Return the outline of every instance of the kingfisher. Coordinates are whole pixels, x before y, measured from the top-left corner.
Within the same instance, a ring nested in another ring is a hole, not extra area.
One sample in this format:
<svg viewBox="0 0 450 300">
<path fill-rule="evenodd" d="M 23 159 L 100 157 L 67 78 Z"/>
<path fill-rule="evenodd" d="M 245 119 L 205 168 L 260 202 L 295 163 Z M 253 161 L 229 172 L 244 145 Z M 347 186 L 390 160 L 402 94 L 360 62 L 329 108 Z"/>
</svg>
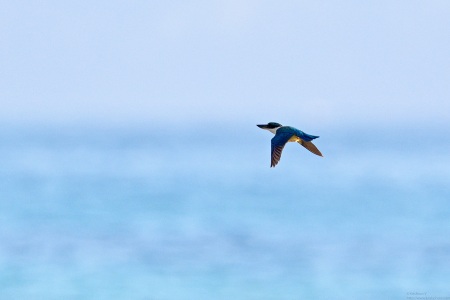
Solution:
<svg viewBox="0 0 450 300">
<path fill-rule="evenodd" d="M 271 167 L 275 167 L 278 163 L 281 157 L 282 151 L 287 142 L 297 142 L 311 152 L 319 156 L 323 156 L 316 146 L 312 142 L 312 140 L 318 138 L 318 136 L 307 134 L 300 130 L 290 126 L 282 126 L 281 124 L 274 122 L 269 122 L 268 124 L 262 125 L 257 125 L 259 128 L 267 130 L 275 134 L 275 135 L 271 140 Z"/>
</svg>

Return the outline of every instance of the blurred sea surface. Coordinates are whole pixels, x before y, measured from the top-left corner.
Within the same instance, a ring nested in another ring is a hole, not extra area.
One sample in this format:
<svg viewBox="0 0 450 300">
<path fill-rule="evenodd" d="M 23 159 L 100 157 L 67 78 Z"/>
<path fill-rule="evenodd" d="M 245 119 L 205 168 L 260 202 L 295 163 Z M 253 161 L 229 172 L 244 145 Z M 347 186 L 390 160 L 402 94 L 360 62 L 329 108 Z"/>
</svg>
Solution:
<svg viewBox="0 0 450 300">
<path fill-rule="evenodd" d="M 25 128 L 3 127 L 0 131 L 0 282 L 1 299 L 311 299 L 406 299 L 412 293 L 425 293 L 429 296 L 450 297 L 450 141 L 448 131 L 344 129 L 319 132 L 304 130 L 321 136 L 315 143 L 324 155 L 324 159 L 313 155 L 294 142 L 287 144 L 278 167 L 270 168 L 270 134 L 249 123 L 245 130 L 220 126 L 198 126 L 194 128 L 124 129 Z"/>
</svg>

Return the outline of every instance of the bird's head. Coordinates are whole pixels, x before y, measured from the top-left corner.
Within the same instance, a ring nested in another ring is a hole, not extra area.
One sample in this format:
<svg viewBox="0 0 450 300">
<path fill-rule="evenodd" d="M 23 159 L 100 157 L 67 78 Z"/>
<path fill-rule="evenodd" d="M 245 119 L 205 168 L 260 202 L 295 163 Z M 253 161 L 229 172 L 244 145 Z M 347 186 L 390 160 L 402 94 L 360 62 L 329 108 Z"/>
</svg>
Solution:
<svg viewBox="0 0 450 300">
<path fill-rule="evenodd" d="M 260 128 L 263 129 L 268 130 L 275 134 L 277 129 L 281 127 L 282 125 L 278 123 L 274 122 L 269 122 L 268 124 L 262 125 L 256 125 Z"/>
</svg>

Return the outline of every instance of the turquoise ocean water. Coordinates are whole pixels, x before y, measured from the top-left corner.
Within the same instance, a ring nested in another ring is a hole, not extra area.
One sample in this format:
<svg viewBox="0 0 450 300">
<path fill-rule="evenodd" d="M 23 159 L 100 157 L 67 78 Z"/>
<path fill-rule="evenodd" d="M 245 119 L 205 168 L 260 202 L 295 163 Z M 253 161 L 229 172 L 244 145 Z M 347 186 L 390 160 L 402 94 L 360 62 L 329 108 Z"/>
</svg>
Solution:
<svg viewBox="0 0 450 300">
<path fill-rule="evenodd" d="M 326 299 L 405 299 L 423 293 L 431 297 L 450 297 L 450 141 L 447 133 L 425 130 L 396 130 L 374 137 L 363 130 L 316 132 L 304 129 L 309 133 L 321 135 L 316 144 L 326 157 L 320 159 L 293 142 L 286 147 L 279 165 L 274 169 L 270 169 L 270 134 L 249 123 L 247 129 L 241 132 L 220 127 L 209 133 L 185 129 L 172 130 L 41 129 L 4 127 L 0 132 L 0 299 Z"/>
</svg>

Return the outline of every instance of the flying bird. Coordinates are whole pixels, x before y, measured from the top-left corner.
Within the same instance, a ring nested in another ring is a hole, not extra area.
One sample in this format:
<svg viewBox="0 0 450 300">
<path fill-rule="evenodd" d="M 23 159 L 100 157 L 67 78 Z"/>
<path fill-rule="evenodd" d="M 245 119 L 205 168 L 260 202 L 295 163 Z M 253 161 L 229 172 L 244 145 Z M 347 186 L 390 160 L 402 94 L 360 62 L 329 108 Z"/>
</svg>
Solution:
<svg viewBox="0 0 450 300">
<path fill-rule="evenodd" d="M 312 142 L 312 140 L 318 138 L 318 136 L 307 134 L 300 130 L 290 126 L 282 126 L 281 124 L 274 122 L 270 122 L 265 125 L 257 125 L 258 127 L 269 131 L 276 135 L 271 139 L 271 167 L 275 167 L 278 163 L 281 157 L 282 151 L 287 142 L 297 142 L 311 152 L 319 156 L 323 156 L 322 154 Z"/>
</svg>

